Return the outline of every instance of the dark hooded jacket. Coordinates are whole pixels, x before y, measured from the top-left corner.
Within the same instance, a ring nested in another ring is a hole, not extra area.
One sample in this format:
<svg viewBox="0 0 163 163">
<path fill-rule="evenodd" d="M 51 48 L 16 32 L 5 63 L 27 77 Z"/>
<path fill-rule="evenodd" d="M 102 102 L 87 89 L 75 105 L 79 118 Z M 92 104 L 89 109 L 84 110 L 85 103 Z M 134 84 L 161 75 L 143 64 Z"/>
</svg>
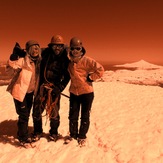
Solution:
<svg viewBox="0 0 163 163">
<path fill-rule="evenodd" d="M 56 86 L 61 90 L 59 91 L 63 91 L 64 89 L 67 85 L 70 79 L 69 73 L 68 70 L 69 59 L 68 58 L 66 48 L 61 54 L 57 55 L 56 56 L 51 47 L 49 47 L 42 50 L 42 59 L 40 67 L 40 85 L 44 83 L 49 83 L 49 82 Z"/>
</svg>

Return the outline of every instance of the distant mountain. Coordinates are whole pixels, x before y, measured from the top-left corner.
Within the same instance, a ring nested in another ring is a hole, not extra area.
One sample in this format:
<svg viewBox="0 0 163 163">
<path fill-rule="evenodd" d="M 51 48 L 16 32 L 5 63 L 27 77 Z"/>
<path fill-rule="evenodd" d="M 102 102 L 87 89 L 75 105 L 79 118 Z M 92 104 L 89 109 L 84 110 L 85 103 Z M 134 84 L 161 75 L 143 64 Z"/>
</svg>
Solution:
<svg viewBox="0 0 163 163">
<path fill-rule="evenodd" d="M 114 71 L 113 70 L 105 71 L 101 81 L 110 82 L 123 82 L 133 84 L 147 85 L 158 86 L 163 87 L 163 66 L 159 66 L 154 64 L 149 63 L 143 60 L 140 60 L 140 61 L 132 63 L 129 64 L 129 63 L 121 65 L 115 65 L 118 69 Z"/>
<path fill-rule="evenodd" d="M 130 68 L 145 69 L 163 69 L 163 66 L 156 65 L 143 60 L 139 60 L 141 61 L 131 63 L 127 63 L 122 65 L 115 65 L 115 67 L 119 67 Z"/>
</svg>

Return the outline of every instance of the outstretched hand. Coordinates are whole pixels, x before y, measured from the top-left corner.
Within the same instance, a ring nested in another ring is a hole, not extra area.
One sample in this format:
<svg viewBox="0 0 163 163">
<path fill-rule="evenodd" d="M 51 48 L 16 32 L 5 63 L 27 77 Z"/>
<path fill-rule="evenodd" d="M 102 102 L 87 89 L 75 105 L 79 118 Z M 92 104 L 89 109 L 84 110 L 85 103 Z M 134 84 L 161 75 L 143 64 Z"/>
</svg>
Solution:
<svg viewBox="0 0 163 163">
<path fill-rule="evenodd" d="M 25 57 L 26 51 L 25 53 L 24 49 L 21 48 L 19 44 L 19 43 L 16 42 L 16 43 L 13 49 L 13 54 L 15 54 L 19 56 L 20 57 Z"/>
<path fill-rule="evenodd" d="M 16 59 L 21 58 L 25 57 L 26 53 L 24 50 L 24 49 L 21 48 L 19 44 L 19 43 L 16 42 L 16 43 L 13 49 L 13 52 L 10 57 L 10 60 L 18 60 Z"/>
</svg>

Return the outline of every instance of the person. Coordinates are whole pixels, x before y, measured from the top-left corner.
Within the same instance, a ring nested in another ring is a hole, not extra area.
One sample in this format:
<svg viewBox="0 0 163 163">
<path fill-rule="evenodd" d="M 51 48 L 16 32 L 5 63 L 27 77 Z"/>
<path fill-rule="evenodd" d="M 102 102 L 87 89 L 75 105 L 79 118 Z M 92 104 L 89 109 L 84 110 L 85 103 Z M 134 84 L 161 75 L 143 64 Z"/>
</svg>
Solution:
<svg viewBox="0 0 163 163">
<path fill-rule="evenodd" d="M 103 66 L 90 57 L 85 56 L 86 52 L 85 48 L 83 46 L 81 39 L 77 37 L 74 37 L 70 40 L 69 55 L 71 61 L 68 67 L 68 72 L 69 70 L 71 80 L 69 89 L 70 95 L 69 116 L 69 127 L 70 137 L 78 140 L 79 145 L 84 145 L 86 142 L 86 135 L 89 129 L 90 121 L 90 113 L 92 104 L 94 97 L 94 92 L 92 82 L 99 78 L 101 78 L 104 72 L 104 70 Z M 78 129 L 78 122 L 80 109 L 81 107 L 81 117 L 80 126 Z"/>
<path fill-rule="evenodd" d="M 7 74 L 13 75 L 13 77 L 7 88 L 7 90 L 13 97 L 14 102 L 17 114 L 18 114 L 18 120 L 17 124 L 18 128 L 17 135 L 19 141 L 23 144 L 27 143 L 31 143 L 31 139 L 28 133 L 28 124 L 30 113 L 32 107 L 33 101 L 33 96 L 36 95 L 37 90 L 39 81 L 40 59 L 41 61 L 41 51 L 40 46 L 38 42 L 34 40 L 28 40 L 30 41 L 26 42 L 25 49 L 21 49 L 20 44 L 16 43 L 12 53 L 7 63 L 6 70 Z"/>
<path fill-rule="evenodd" d="M 60 135 L 58 132 L 58 130 L 60 123 L 60 114 L 59 116 L 60 105 L 61 93 L 67 85 L 70 79 L 70 77 L 67 68 L 68 68 L 69 60 L 67 54 L 67 52 L 63 38 L 59 35 L 56 35 L 51 38 L 51 42 L 49 43 L 47 48 L 43 49 L 42 54 L 42 59 L 40 67 L 40 81 L 39 85 L 40 88 L 38 94 L 35 99 L 34 101 L 33 114 L 34 130 L 33 135 L 33 139 L 34 141 L 38 141 L 42 136 L 43 132 L 42 123 L 42 118 L 44 110 L 46 110 L 46 114 L 50 121 L 50 125 L 49 136 L 50 140 L 52 140 L 56 141 Z"/>
</svg>

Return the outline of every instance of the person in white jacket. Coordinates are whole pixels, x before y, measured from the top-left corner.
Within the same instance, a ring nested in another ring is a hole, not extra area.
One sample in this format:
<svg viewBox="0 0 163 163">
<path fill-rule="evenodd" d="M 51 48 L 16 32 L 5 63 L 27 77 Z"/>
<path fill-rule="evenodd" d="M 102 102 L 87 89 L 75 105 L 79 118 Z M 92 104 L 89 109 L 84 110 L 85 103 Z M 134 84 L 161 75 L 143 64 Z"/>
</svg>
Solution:
<svg viewBox="0 0 163 163">
<path fill-rule="evenodd" d="M 92 82 L 102 77 L 104 70 L 103 66 L 93 59 L 89 57 L 85 56 L 86 51 L 80 39 L 76 37 L 73 37 L 70 41 L 70 48 L 69 55 L 71 62 L 69 63 L 68 70 L 69 71 L 71 80 L 70 85 L 69 92 L 70 90 L 70 96 L 69 117 L 69 127 L 70 137 L 78 140 L 79 145 L 84 145 L 86 140 L 86 135 L 89 129 L 90 121 L 90 112 L 92 104 L 94 97 L 94 93 L 93 86 Z M 80 109 L 81 111 L 81 119 L 79 128 L 78 129 L 78 124 Z"/>
<path fill-rule="evenodd" d="M 10 92 L 13 97 L 14 102 L 17 114 L 18 114 L 18 120 L 17 124 L 18 128 L 17 135 L 18 139 L 22 144 L 29 143 L 32 141 L 28 133 L 28 124 L 30 113 L 32 107 L 33 101 L 33 97 L 36 93 L 37 91 L 39 80 L 39 73 L 41 57 L 41 51 L 40 46 L 38 42 L 34 40 L 30 40 L 26 43 L 25 48 L 26 46 L 25 50 L 20 48 L 20 46 L 17 42 L 10 57 L 7 63 L 6 70 L 11 76 L 12 73 L 13 77 L 7 88 L 7 91 Z"/>
</svg>

